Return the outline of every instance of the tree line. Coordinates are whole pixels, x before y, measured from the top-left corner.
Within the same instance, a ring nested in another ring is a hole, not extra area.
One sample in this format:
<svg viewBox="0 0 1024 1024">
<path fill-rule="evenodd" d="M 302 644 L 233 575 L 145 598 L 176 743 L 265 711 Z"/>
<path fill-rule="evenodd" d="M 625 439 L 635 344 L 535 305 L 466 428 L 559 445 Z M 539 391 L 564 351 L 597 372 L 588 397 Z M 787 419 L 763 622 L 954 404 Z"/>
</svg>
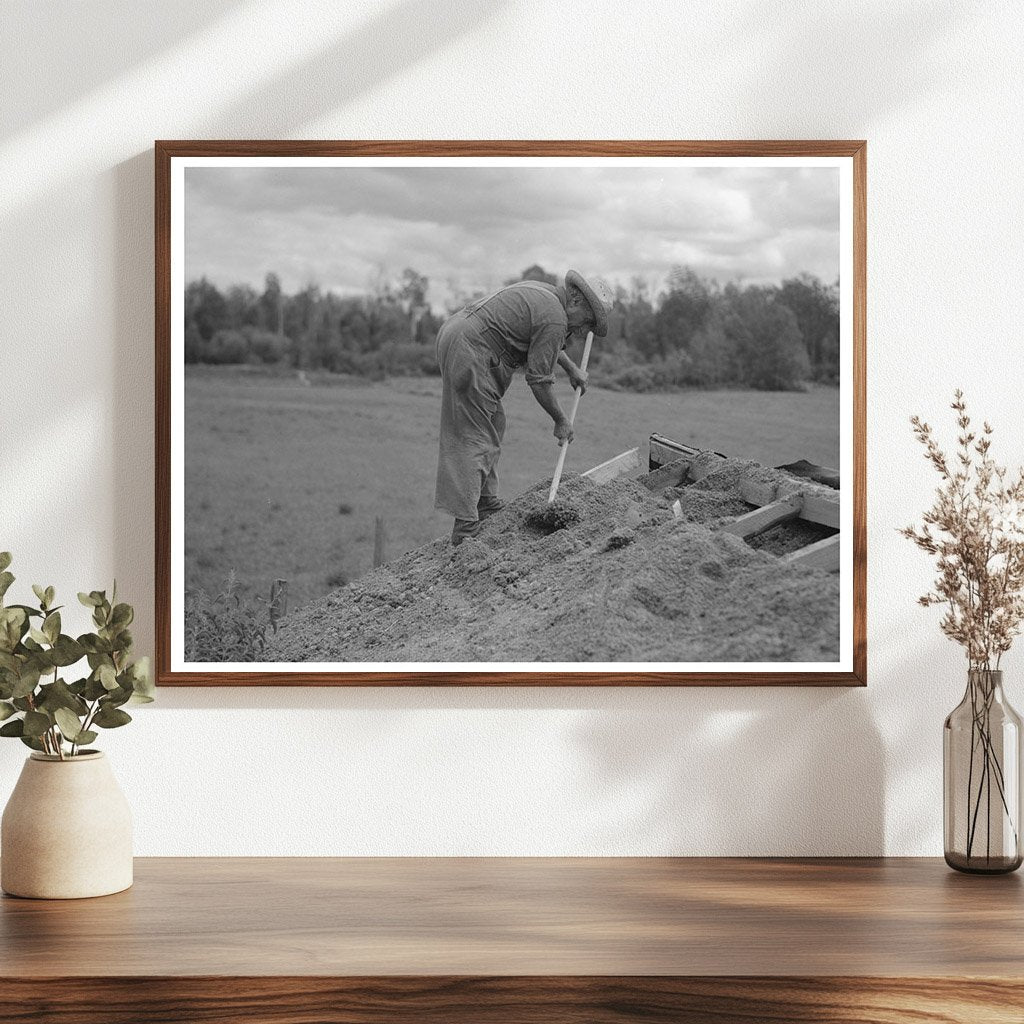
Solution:
<svg viewBox="0 0 1024 1024">
<path fill-rule="evenodd" d="M 591 361 L 593 382 L 622 390 L 645 391 L 684 387 L 743 387 L 770 390 L 795 389 L 810 381 L 837 383 L 839 371 L 839 283 L 827 284 L 805 273 L 773 286 L 716 283 L 681 265 L 672 269 L 657 294 L 640 278 L 616 287 L 607 338 L 594 346 Z M 311 284 L 290 296 L 283 291 L 277 274 L 268 274 L 262 292 L 241 284 L 222 291 L 204 277 L 188 283 L 185 293 L 185 360 L 189 363 L 239 364 L 252 363 L 357 375 L 380 380 L 389 376 L 437 374 L 433 342 L 443 321 L 426 302 L 429 279 L 408 267 L 396 281 L 381 279 L 360 296 L 342 297 Z M 536 264 L 510 280 L 557 280 Z M 449 301 L 448 313 L 454 312 L 477 295 L 456 295 Z"/>
</svg>

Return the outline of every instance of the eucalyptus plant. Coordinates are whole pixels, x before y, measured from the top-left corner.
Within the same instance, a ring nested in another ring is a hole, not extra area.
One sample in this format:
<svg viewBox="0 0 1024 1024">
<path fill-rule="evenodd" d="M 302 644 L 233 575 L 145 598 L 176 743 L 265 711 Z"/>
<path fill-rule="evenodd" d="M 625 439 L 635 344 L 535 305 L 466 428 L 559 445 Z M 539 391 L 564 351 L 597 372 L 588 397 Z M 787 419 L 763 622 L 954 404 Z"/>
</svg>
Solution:
<svg viewBox="0 0 1024 1024">
<path fill-rule="evenodd" d="M 125 602 L 117 603 L 116 580 L 108 600 L 105 590 L 78 594 L 78 600 L 91 610 L 95 631 L 74 638 L 62 632 L 61 605 L 55 605 L 55 588 L 32 585 L 38 605 L 4 604 L 5 595 L 15 578 L 8 570 L 11 554 L 0 551 L 0 722 L 0 736 L 16 737 L 32 749 L 64 759 L 78 754 L 79 748 L 96 740 L 99 729 L 115 729 L 133 720 L 123 706 L 152 702 L 154 692 L 147 658 L 131 661 L 133 608 Z M 60 674 L 86 660 L 88 675 L 69 683 Z"/>
</svg>

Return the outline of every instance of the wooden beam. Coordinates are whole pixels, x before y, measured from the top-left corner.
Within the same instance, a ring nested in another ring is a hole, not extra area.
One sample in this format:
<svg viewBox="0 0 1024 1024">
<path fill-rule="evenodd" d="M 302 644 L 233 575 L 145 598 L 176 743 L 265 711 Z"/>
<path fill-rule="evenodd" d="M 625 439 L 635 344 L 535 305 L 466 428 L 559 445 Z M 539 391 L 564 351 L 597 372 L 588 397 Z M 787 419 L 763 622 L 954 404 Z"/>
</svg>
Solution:
<svg viewBox="0 0 1024 1024">
<path fill-rule="evenodd" d="M 729 533 L 745 539 L 764 532 L 774 526 L 798 517 L 801 509 L 801 501 L 799 496 L 792 497 L 760 507 L 738 518 L 733 522 L 720 527 L 718 532 Z"/>
<path fill-rule="evenodd" d="M 784 557 L 785 562 L 816 568 L 822 568 L 832 572 L 838 572 L 840 568 L 840 535 L 836 534 L 804 547 Z"/>
<path fill-rule="evenodd" d="M 638 448 L 633 448 L 588 470 L 581 475 L 592 480 L 595 484 L 604 484 L 639 467 L 641 462 Z"/>
<path fill-rule="evenodd" d="M 640 480 L 651 490 L 655 491 L 671 486 L 698 481 L 714 472 L 715 463 L 705 459 L 703 465 L 693 465 L 698 456 L 711 454 L 723 458 L 720 454 L 700 450 L 658 434 L 651 434 L 649 442 L 650 448 L 649 461 L 653 471 Z M 835 529 L 840 528 L 838 495 L 815 493 L 803 493 L 799 518 Z M 743 500 L 758 507 L 769 505 L 776 501 L 779 485 L 745 477 L 739 481 L 738 490 Z"/>
<path fill-rule="evenodd" d="M 803 520 L 836 529 L 840 529 L 838 495 L 802 492 L 802 505 L 799 516 Z M 775 501 L 778 489 L 775 485 L 752 479 L 744 478 L 739 482 L 738 491 L 743 500 L 755 506 L 765 506 Z"/>
<path fill-rule="evenodd" d="M 804 494 L 801 518 L 807 521 L 830 527 L 836 529 L 840 529 L 839 514 L 839 504 L 837 500 L 831 500 L 827 496 L 815 494 Z"/>
<path fill-rule="evenodd" d="M 777 485 L 744 477 L 739 480 L 737 489 L 741 498 L 748 503 L 757 506 L 765 506 L 775 501 L 777 489 Z"/>
<path fill-rule="evenodd" d="M 662 466 L 640 478 L 640 482 L 647 488 L 653 492 L 659 491 L 665 488 L 678 486 L 690 480 L 691 461 L 687 458 L 682 458 Z"/>
<path fill-rule="evenodd" d="M 682 458 L 696 459 L 701 450 L 656 433 L 652 433 L 649 438 L 649 467 L 651 471 L 677 461 Z"/>
</svg>

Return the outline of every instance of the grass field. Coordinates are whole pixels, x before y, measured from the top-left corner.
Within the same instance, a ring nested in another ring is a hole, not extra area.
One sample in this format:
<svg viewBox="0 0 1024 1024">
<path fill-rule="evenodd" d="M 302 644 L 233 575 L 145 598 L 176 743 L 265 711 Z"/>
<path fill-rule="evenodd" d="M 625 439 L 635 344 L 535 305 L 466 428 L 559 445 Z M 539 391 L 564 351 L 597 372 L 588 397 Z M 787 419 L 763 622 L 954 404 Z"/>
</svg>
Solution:
<svg viewBox="0 0 1024 1024">
<path fill-rule="evenodd" d="M 185 544 L 186 586 L 216 592 L 229 570 L 237 573 L 243 592 L 267 596 L 273 578 L 289 579 L 290 607 L 296 607 L 368 571 L 372 564 L 375 516 L 386 519 L 388 558 L 448 532 L 452 521 L 432 508 L 441 381 L 436 378 L 401 378 L 382 383 L 340 377 L 303 386 L 295 377 L 267 375 L 241 367 L 188 367 L 185 392 Z M 707 391 L 646 395 L 592 389 L 582 400 L 565 472 L 579 472 L 637 445 L 645 459 L 648 435 L 654 430 L 688 443 L 773 466 L 803 458 L 825 465 L 838 465 L 838 390 L 821 387 L 802 393 Z M 551 474 L 558 453 L 549 422 L 521 377 L 516 377 L 505 400 L 508 427 L 499 469 L 505 495 L 516 495 Z M 560 399 L 568 412 L 572 394 L 564 383 Z"/>
</svg>

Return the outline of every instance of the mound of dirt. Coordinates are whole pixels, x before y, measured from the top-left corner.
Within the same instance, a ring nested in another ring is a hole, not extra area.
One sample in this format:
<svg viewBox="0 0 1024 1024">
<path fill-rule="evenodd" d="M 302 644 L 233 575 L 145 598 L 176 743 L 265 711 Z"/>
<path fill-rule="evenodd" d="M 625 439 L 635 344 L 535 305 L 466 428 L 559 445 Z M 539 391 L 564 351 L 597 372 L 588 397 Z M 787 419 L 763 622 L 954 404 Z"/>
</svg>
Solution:
<svg viewBox="0 0 1024 1024">
<path fill-rule="evenodd" d="M 759 473 L 782 493 L 793 477 L 732 459 L 695 485 L 653 494 L 636 481 L 616 481 L 600 487 L 581 477 L 566 477 L 557 499 L 578 513 L 553 533 L 533 525 L 546 506 L 547 484 L 537 485 L 483 523 L 479 536 L 453 549 L 445 538 L 409 553 L 294 613 L 284 621 L 266 653 L 267 660 L 286 662 L 615 662 L 833 661 L 838 659 L 839 615 L 838 575 L 781 562 L 762 539 L 762 550 L 713 528 L 752 509 L 737 493 L 741 479 Z M 782 549 L 797 543 L 785 530 L 805 528 L 803 523 L 779 528 Z M 679 497 L 683 517 L 674 517 L 670 503 Z"/>
</svg>

